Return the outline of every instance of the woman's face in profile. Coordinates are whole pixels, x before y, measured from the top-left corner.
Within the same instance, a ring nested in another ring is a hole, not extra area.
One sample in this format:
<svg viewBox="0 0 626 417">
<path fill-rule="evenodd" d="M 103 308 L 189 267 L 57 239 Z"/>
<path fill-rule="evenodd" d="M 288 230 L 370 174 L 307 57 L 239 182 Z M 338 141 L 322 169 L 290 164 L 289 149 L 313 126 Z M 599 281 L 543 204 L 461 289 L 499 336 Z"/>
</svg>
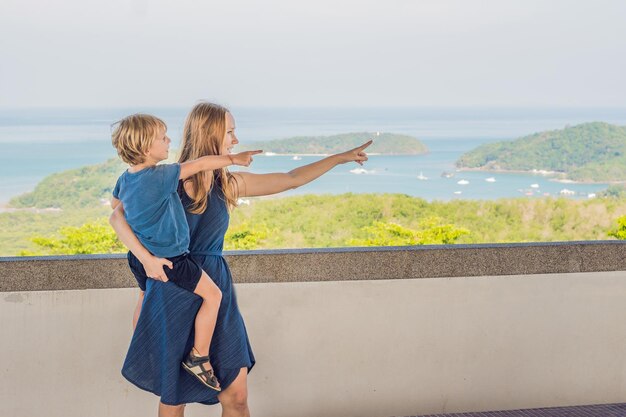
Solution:
<svg viewBox="0 0 626 417">
<path fill-rule="evenodd" d="M 222 145 L 222 154 L 227 154 L 232 153 L 232 149 L 239 141 L 236 136 L 235 131 L 235 121 L 233 117 L 230 112 L 226 112 L 225 117 L 225 122 L 226 130 Z"/>
</svg>

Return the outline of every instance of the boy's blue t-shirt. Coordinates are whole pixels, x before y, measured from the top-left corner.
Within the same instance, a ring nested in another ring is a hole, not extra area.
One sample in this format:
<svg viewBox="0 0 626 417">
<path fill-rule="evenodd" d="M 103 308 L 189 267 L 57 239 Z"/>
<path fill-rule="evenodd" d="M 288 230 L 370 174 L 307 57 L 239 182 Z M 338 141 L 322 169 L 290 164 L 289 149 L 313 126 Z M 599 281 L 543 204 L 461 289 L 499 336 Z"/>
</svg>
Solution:
<svg viewBox="0 0 626 417">
<path fill-rule="evenodd" d="M 181 255 L 189 251 L 189 228 L 186 219 L 184 209 L 177 193 L 177 189 L 180 173 L 180 164 L 163 164 L 147 168 L 135 173 L 124 172 L 118 179 L 112 194 L 123 203 L 126 219 L 131 228 L 143 245 L 154 255 L 158 257 L 172 257 Z"/>
</svg>

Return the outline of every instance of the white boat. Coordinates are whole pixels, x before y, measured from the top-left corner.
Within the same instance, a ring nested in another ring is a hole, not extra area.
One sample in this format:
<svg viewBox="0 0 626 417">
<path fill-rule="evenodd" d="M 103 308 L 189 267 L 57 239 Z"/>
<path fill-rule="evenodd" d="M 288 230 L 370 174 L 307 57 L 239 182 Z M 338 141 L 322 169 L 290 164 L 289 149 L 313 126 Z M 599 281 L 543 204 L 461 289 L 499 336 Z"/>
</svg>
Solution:
<svg viewBox="0 0 626 417">
<path fill-rule="evenodd" d="M 354 174 L 367 174 L 370 172 L 363 168 L 356 168 L 349 171 L 350 172 Z"/>
<path fill-rule="evenodd" d="M 273 152 L 265 152 L 264 155 L 267 156 L 274 156 L 277 154 Z"/>
<path fill-rule="evenodd" d="M 292 160 L 301 160 L 302 158 L 300 156 L 296 155 L 294 156 L 293 156 Z"/>
<path fill-rule="evenodd" d="M 469 181 L 468 181 L 464 179 L 461 180 L 456 183 L 460 185 L 465 185 L 469 184 Z"/>
<path fill-rule="evenodd" d="M 454 191 L 454 194 L 458 195 L 462 193 L 462 191 Z"/>
<path fill-rule="evenodd" d="M 562 195 L 575 195 L 576 193 L 577 192 L 567 189 L 563 189 L 558 192 Z"/>
<path fill-rule="evenodd" d="M 596 193 L 590 193 L 586 196 L 590 199 L 596 198 L 597 194 L 596 196 Z"/>
<path fill-rule="evenodd" d="M 530 187 L 535 189 L 539 188 L 539 184 L 534 183 L 536 184 L 531 184 Z"/>
<path fill-rule="evenodd" d="M 244 199 L 240 198 L 237 200 L 237 204 L 240 205 L 244 204 L 249 206 L 250 204 L 250 200 L 248 199 Z"/>
<path fill-rule="evenodd" d="M 491 183 L 496 182 L 496 179 L 494 177 L 490 177 L 485 179 L 486 182 L 490 182 Z"/>
<path fill-rule="evenodd" d="M 428 180 L 428 177 L 427 177 L 422 174 L 424 173 L 420 171 L 420 174 L 416 177 L 420 180 Z"/>
</svg>

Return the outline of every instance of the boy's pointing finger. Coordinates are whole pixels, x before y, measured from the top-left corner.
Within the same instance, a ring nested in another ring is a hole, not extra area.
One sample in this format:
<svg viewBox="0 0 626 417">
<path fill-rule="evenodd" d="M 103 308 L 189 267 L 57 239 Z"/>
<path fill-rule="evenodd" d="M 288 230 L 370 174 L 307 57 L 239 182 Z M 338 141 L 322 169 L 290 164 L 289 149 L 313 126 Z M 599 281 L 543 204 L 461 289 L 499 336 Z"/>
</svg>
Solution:
<svg viewBox="0 0 626 417">
<path fill-rule="evenodd" d="M 373 142 L 373 141 L 371 138 L 370 140 L 359 147 L 357 148 L 361 150 L 362 150 L 370 146 Z"/>
</svg>

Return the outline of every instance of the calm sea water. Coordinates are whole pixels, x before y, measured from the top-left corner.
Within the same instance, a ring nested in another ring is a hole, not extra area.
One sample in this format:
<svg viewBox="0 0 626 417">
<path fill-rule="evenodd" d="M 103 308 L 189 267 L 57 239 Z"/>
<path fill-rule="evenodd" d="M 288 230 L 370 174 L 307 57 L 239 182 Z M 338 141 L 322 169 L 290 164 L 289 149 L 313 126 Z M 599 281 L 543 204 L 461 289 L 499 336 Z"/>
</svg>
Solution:
<svg viewBox="0 0 626 417">
<path fill-rule="evenodd" d="M 431 200 L 468 199 L 494 199 L 503 197 L 557 195 L 563 188 L 576 192 L 569 198 L 587 198 L 588 194 L 607 188 L 605 184 L 564 184 L 550 181 L 544 177 L 525 174 L 505 174 L 474 172 L 456 172 L 453 178 L 441 178 L 442 171 L 453 172 L 455 162 L 461 154 L 483 143 L 510 139 L 544 130 L 593 121 L 603 121 L 626 126 L 626 109 L 473 109 L 451 108 L 348 109 L 344 108 L 287 109 L 233 108 L 240 142 L 250 142 L 301 135 L 327 135 L 358 131 L 376 131 L 409 134 L 422 140 L 430 150 L 430 154 L 419 156 L 372 156 L 361 172 L 356 164 L 340 165 L 317 181 L 283 195 L 305 193 L 384 192 L 403 193 Z M 141 111 L 158 115 L 168 123 L 170 136 L 176 148 L 187 109 L 134 108 L 130 109 L 38 109 L 0 110 L 0 204 L 5 203 L 12 197 L 31 190 L 44 177 L 55 172 L 101 162 L 116 155 L 110 144 L 110 124 L 127 114 Z M 303 156 L 301 160 L 293 160 L 291 156 L 258 156 L 249 171 L 260 173 L 286 171 L 319 158 Z M 468 184 L 459 184 L 464 179 Z"/>
</svg>

